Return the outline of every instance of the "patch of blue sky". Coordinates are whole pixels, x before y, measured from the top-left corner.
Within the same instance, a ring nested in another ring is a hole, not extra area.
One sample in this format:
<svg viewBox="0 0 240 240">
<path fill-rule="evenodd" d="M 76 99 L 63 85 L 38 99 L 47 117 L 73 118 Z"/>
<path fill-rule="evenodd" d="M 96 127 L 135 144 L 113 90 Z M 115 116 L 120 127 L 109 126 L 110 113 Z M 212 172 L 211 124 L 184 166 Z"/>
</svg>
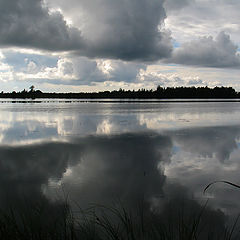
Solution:
<svg viewBox="0 0 240 240">
<path fill-rule="evenodd" d="M 4 62 L 13 67 L 15 71 L 20 71 L 24 68 L 26 68 L 27 64 L 31 61 L 41 67 L 54 67 L 57 65 L 58 57 L 54 56 L 49 56 L 34 54 L 30 54 L 20 53 L 9 51 L 7 51 L 3 53 L 5 57 L 3 61 Z"/>
<path fill-rule="evenodd" d="M 164 73 L 174 73 L 178 71 L 175 69 L 169 69 L 167 70 L 162 70 L 159 72 Z"/>
<path fill-rule="evenodd" d="M 10 71 L 7 69 L 2 69 L 1 71 L 0 69 L 0 73 L 6 73 Z"/>
<path fill-rule="evenodd" d="M 0 89 L 0 93 L 1 91 L 6 92 L 19 91 L 20 89 L 18 85 L 17 87 L 18 82 L 14 81 L 8 81 L 4 82 L 1 82 Z"/>
<path fill-rule="evenodd" d="M 20 91 L 24 90 L 24 89 L 28 91 L 30 86 L 33 85 L 35 86 L 33 82 L 29 81 L 25 82 L 26 81 L 14 81 L 16 87 L 12 88 L 14 91 Z"/>
<path fill-rule="evenodd" d="M 170 67 L 174 66 L 173 67 L 179 66 L 179 64 L 175 64 L 171 63 L 172 64 L 167 64 L 167 66 L 172 66 Z"/>
<path fill-rule="evenodd" d="M 23 80 L 13 80 L 11 81 L 1 82 L 0 89 L 0 93 L 1 91 L 8 92 L 16 91 L 16 92 L 24 90 L 24 89 L 28 91 L 30 87 L 30 86 L 34 85 L 36 88 L 36 90 L 39 89 L 38 86 L 35 81 L 31 80 L 21 81 Z"/>
<path fill-rule="evenodd" d="M 175 40 L 173 42 L 173 47 L 175 48 L 179 48 L 180 47 L 180 43 Z"/>
</svg>

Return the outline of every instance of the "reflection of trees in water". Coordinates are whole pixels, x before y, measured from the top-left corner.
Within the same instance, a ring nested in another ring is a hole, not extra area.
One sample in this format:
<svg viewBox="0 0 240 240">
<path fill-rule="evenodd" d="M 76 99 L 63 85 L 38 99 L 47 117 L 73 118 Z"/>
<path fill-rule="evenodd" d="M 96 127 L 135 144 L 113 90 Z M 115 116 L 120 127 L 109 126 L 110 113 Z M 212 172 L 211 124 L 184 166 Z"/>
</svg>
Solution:
<svg viewBox="0 0 240 240">
<path fill-rule="evenodd" d="M 137 238 L 148 236 L 141 234 L 168 234 L 179 235 L 179 225 L 188 235 L 203 208 L 189 195 L 185 189 L 175 184 L 171 186 L 166 185 L 166 178 L 163 167 L 165 163 L 170 162 L 172 147 L 172 143 L 169 137 L 153 133 L 146 134 L 126 134 L 111 136 L 93 136 L 77 139 L 73 139 L 67 143 L 54 142 L 33 145 L 13 147 L 0 147 L 0 198 L 1 208 L 8 212 L 8 216 L 0 215 L 2 226 L 9 230 L 16 219 L 24 230 L 24 223 L 30 228 L 30 232 L 46 231 L 54 229 L 62 235 L 66 231 L 71 231 L 73 217 L 80 216 L 76 214 L 80 207 L 87 208 L 92 202 L 102 204 L 106 207 L 100 208 L 95 207 L 96 216 L 87 214 L 87 220 L 83 222 L 79 219 L 75 219 L 80 225 L 74 226 L 80 231 L 74 230 L 74 234 L 93 234 L 94 227 L 100 231 L 118 231 L 115 227 L 118 222 L 123 230 L 117 234 L 123 234 L 122 239 L 126 239 L 126 233 L 133 231 Z M 209 227 L 219 233 L 226 230 L 225 225 L 226 218 L 222 212 L 205 208 L 199 224 L 200 229 L 203 225 L 207 225 L 199 239 L 203 239 L 209 232 Z M 46 193 L 43 193 L 43 186 L 47 186 L 49 180 L 61 180 L 65 185 L 70 201 L 67 203 L 53 196 L 53 191 L 49 191 L 45 187 Z M 120 208 L 114 207 L 115 211 L 109 217 L 109 208 L 117 198 L 124 204 Z M 144 215 L 144 230 L 139 224 L 142 220 Z M 8 227 L 7 221 L 9 214 L 12 219 Z M 163 187 L 167 187 L 171 194 L 167 194 Z M 67 176 L 67 169 L 71 169 L 71 173 Z M 140 201 L 143 200 L 143 205 L 139 208 Z M 78 205 L 72 203 L 71 199 L 75 201 Z M 66 224 L 70 227 L 65 230 Z M 74 212 L 72 217 L 70 209 Z M 125 219 L 120 217 L 119 212 Z M 15 215 L 12 216 L 11 209 Z M 124 225 L 126 219 L 128 223 Z M 56 239 L 65 239 L 61 237 Z"/>
</svg>

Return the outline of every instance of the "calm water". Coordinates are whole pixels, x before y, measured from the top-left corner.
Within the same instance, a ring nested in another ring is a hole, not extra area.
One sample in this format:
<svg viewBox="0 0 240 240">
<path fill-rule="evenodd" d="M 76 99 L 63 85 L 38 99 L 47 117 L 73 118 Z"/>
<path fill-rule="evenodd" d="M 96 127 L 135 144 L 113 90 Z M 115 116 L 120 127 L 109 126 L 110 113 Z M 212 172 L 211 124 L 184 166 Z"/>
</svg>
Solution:
<svg viewBox="0 0 240 240">
<path fill-rule="evenodd" d="M 226 180 L 240 184 L 240 103 L 233 102 L 147 103 L 131 103 L 63 102 L 47 100 L 43 102 L 12 103 L 3 101 L 0 106 L 0 203 L 3 208 L 10 204 L 18 206 L 20 197 L 30 204 L 37 199 L 41 199 L 54 205 L 54 200 L 63 194 L 67 194 L 72 201 L 77 203 L 84 208 L 93 203 L 109 204 L 115 201 L 120 200 L 131 207 L 142 199 L 149 203 L 149 210 L 161 209 L 163 203 L 173 199 L 176 205 L 184 198 L 197 204 L 204 204 L 209 199 L 208 204 L 216 213 L 220 210 L 226 218 L 240 213 L 240 190 L 220 183 L 210 187 L 204 196 L 203 190 L 210 182 L 218 180 Z"/>
</svg>

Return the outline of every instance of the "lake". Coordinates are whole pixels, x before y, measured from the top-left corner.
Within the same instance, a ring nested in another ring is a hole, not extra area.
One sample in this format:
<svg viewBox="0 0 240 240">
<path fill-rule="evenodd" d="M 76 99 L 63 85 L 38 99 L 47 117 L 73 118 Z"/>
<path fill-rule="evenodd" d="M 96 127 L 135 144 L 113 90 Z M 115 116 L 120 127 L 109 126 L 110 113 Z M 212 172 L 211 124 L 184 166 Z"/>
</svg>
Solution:
<svg viewBox="0 0 240 240">
<path fill-rule="evenodd" d="M 219 228 L 226 225 L 227 221 L 231 222 L 240 211 L 240 190 L 229 185 L 221 183 L 217 183 L 211 186 L 203 193 L 204 188 L 211 182 L 222 180 L 240 184 L 240 102 L 129 102 L 67 101 L 47 100 L 40 101 L 1 101 L 0 106 L 0 205 L 4 210 L 10 206 L 16 208 L 23 208 L 22 198 L 28 207 L 40 198 L 53 212 L 61 199 L 67 197 L 74 212 L 79 205 L 83 210 L 93 204 L 102 204 L 106 207 L 119 201 L 132 210 L 140 200 L 145 202 L 149 211 L 156 212 L 160 215 L 164 213 L 169 206 L 170 202 L 174 202 L 174 211 L 181 208 L 184 201 L 186 210 L 191 205 L 191 211 L 195 210 L 200 211 L 202 206 L 207 202 L 207 211 L 209 221 L 218 221 Z"/>
</svg>

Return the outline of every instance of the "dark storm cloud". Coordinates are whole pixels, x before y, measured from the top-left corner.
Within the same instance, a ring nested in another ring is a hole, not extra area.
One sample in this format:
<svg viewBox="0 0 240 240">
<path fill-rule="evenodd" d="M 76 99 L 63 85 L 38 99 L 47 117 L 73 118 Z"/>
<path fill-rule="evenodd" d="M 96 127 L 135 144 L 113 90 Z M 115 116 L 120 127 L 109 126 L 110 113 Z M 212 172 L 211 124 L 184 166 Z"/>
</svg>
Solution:
<svg viewBox="0 0 240 240">
<path fill-rule="evenodd" d="M 180 64 L 200 66 L 222 68 L 228 68 L 226 67 L 239 68 L 240 66 L 240 57 L 237 51 L 238 47 L 231 40 L 229 35 L 221 31 L 215 39 L 211 37 L 203 37 L 184 44 L 173 52 L 172 59 L 171 57 L 170 62 L 174 62 Z"/>
<path fill-rule="evenodd" d="M 75 28 L 67 26 L 62 15 L 58 12 L 49 13 L 48 9 L 43 7 L 41 0 L 22 0 L 10 1 L 0 0 L 0 46 L 13 46 L 44 49 L 53 51 L 70 50 L 80 49 L 83 45 L 80 31 Z"/>
<path fill-rule="evenodd" d="M 95 1 L 82 1 L 78 3 L 82 8 L 87 17 L 91 15 L 90 23 L 87 23 L 86 26 L 96 31 L 96 33 L 89 33 L 88 29 L 82 30 L 89 38 L 91 48 L 87 49 L 87 51 L 83 50 L 87 56 L 93 57 L 97 55 L 98 56 L 110 58 L 117 58 L 127 60 L 154 60 L 166 57 L 170 55 L 172 47 L 171 44 L 169 34 L 159 29 L 160 26 L 166 17 L 164 8 L 163 7 L 163 1 L 159 0 L 147 1 L 149 0 L 140 0 L 127 1 L 129 0 L 111 1 L 108 0 L 100 1 L 93 0 Z"/>
<path fill-rule="evenodd" d="M 74 50 L 77 55 L 84 55 L 90 57 L 98 57 L 131 60 L 155 60 L 169 56 L 172 48 L 170 40 L 169 34 L 163 31 L 159 31 L 159 24 L 162 24 L 166 16 L 163 6 L 163 1 L 159 0 L 149 1 L 145 0 L 137 1 L 128 1 L 124 0 L 118 1 L 78 1 L 77 8 L 87 15 L 88 20 L 85 25 L 89 32 L 83 35 L 79 29 L 67 25 L 62 14 L 56 11 L 51 13 L 41 0 L 24 0 L 10 1 L 0 0 L 0 46 L 13 46 L 42 49 L 53 51 L 65 51 Z M 57 2 L 55 8 L 60 4 Z"/>
</svg>

